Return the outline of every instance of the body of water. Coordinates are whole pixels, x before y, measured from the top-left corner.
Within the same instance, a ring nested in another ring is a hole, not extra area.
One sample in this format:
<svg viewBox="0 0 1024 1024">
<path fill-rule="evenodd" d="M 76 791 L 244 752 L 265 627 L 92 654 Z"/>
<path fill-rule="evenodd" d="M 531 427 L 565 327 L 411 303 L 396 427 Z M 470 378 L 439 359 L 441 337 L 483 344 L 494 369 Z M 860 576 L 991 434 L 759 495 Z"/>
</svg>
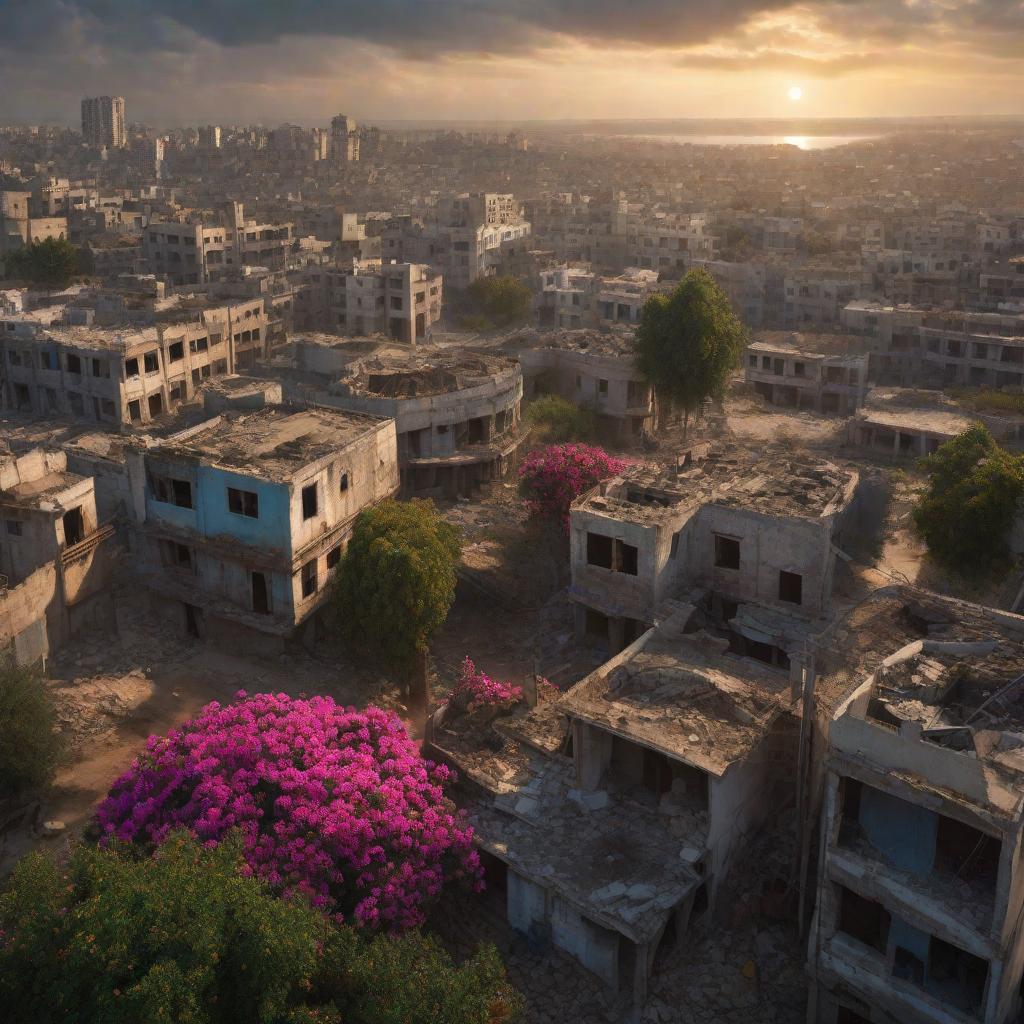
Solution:
<svg viewBox="0 0 1024 1024">
<path fill-rule="evenodd" d="M 688 134 L 632 134 L 620 136 L 620 138 L 634 138 L 680 144 L 734 146 L 791 145 L 803 150 L 812 150 L 832 148 L 852 143 L 872 140 L 881 137 L 876 135 L 714 135 Z"/>
</svg>

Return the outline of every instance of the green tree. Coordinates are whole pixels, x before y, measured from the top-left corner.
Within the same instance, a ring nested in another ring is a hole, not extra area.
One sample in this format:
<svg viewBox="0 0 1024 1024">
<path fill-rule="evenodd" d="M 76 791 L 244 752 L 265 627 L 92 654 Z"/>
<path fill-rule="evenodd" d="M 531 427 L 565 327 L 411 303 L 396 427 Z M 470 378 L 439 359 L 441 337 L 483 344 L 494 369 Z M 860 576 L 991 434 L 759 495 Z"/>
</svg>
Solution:
<svg viewBox="0 0 1024 1024">
<path fill-rule="evenodd" d="M 976 424 L 941 446 L 935 453 L 921 460 L 920 465 L 929 475 L 928 487 L 913 511 L 914 524 L 938 563 L 969 577 L 984 578 L 1007 566 L 1010 555 L 1009 540 L 1024 497 L 1024 459 L 1013 455 L 998 445 L 984 425 Z"/>
<path fill-rule="evenodd" d="M 0 799 L 38 791 L 51 781 L 57 763 L 60 746 L 59 738 L 55 731 L 57 715 L 39 669 L 6 663 L 0 666 Z"/>
<path fill-rule="evenodd" d="M 347 643 L 357 650 L 380 658 L 387 666 L 408 676 L 415 671 L 424 671 L 430 638 L 443 624 L 454 599 L 456 584 L 456 567 L 461 548 L 457 529 L 443 520 L 430 501 L 416 500 L 405 502 L 388 500 L 360 514 L 339 571 L 335 602 L 340 631 Z"/>
<path fill-rule="evenodd" d="M 597 432 L 597 416 L 592 410 L 583 408 L 560 396 L 548 394 L 535 399 L 527 408 L 526 418 L 539 440 L 545 443 L 560 443 L 570 441 L 588 441 L 593 439 Z"/>
<path fill-rule="evenodd" d="M 78 252 L 67 240 L 49 238 L 36 243 L 31 243 L 23 248 L 9 253 L 6 258 L 7 276 L 23 279 L 48 289 L 59 289 L 67 286 L 71 279 L 78 271 Z"/>
<path fill-rule="evenodd" d="M 722 399 L 730 373 L 737 367 L 747 339 L 746 329 L 733 312 L 728 297 L 704 269 L 689 271 L 672 293 L 652 295 L 645 303 L 635 342 L 638 367 L 655 388 L 659 417 L 674 406 L 682 411 L 685 431 L 691 416 L 700 412 L 707 399 Z"/>
<path fill-rule="evenodd" d="M 532 311 L 532 291 L 526 284 L 512 276 L 480 277 L 470 285 L 466 293 L 472 311 L 467 320 L 486 326 L 505 327 L 525 323 L 530 319 Z"/>
<path fill-rule="evenodd" d="M 414 931 L 398 937 L 370 939 L 349 927 L 338 925 L 303 901 L 278 899 L 262 881 L 240 874 L 243 861 L 239 836 L 208 850 L 183 831 L 170 836 L 154 857 L 139 856 L 127 850 L 77 846 L 65 870 L 37 852 L 20 861 L 0 902 L 0 994 L 6 1020 L 39 1024 L 90 1021 L 118 1024 L 155 1021 L 211 1024 L 500 1024 L 513 1019 L 520 999 L 507 983 L 496 950 L 484 946 L 460 968 L 432 941 Z"/>
</svg>

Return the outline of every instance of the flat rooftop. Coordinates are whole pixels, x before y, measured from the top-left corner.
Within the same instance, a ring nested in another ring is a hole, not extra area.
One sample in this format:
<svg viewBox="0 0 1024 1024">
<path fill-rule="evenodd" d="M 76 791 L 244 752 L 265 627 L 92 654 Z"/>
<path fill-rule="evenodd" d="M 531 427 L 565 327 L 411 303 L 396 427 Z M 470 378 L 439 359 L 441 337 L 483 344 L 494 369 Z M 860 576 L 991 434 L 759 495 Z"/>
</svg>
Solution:
<svg viewBox="0 0 1024 1024">
<path fill-rule="evenodd" d="M 540 330 L 529 328 L 517 332 L 501 345 L 504 350 L 513 352 L 525 349 L 547 348 L 606 358 L 634 358 L 633 340 L 635 335 L 635 328 L 624 326 L 610 326 L 603 329 L 576 329 L 572 330 L 558 329 Z"/>
<path fill-rule="evenodd" d="M 575 502 L 572 508 L 635 521 L 669 518 L 675 510 L 711 503 L 750 509 L 763 514 L 817 519 L 835 513 L 846 505 L 858 480 L 857 472 L 831 462 L 798 455 L 786 446 L 770 444 L 754 450 L 733 444 L 702 444 L 690 448 L 691 461 L 682 452 L 674 463 L 642 463 L 628 468 L 622 475 L 604 483 Z"/>
<path fill-rule="evenodd" d="M 383 421 L 377 417 L 360 413 L 315 409 L 296 409 L 285 406 L 271 406 L 241 415 L 229 413 L 208 421 L 195 428 L 172 435 L 161 443 L 157 451 L 193 459 L 272 481 L 285 482 L 299 469 L 336 453 L 378 428 Z"/>
<path fill-rule="evenodd" d="M 352 394 L 393 398 L 414 398 L 445 394 L 476 387 L 503 374 L 516 374 L 519 364 L 511 358 L 461 349 L 420 350 L 393 350 L 379 351 L 350 365 L 340 383 Z"/>
<path fill-rule="evenodd" d="M 809 360 L 822 359 L 829 357 L 841 357 L 854 361 L 863 361 L 866 357 L 863 340 L 857 337 L 843 334 L 815 333 L 776 331 L 762 331 L 756 333 L 752 342 L 748 346 L 748 351 L 768 353 L 781 351 L 804 356 Z"/>
<path fill-rule="evenodd" d="M 647 636 L 641 649 L 609 671 L 600 668 L 571 689 L 560 703 L 564 712 L 720 777 L 731 764 L 744 759 L 767 733 L 777 718 L 794 705 L 788 675 L 754 660 L 729 652 L 729 641 L 702 631 L 684 634 L 667 622 Z"/>
</svg>

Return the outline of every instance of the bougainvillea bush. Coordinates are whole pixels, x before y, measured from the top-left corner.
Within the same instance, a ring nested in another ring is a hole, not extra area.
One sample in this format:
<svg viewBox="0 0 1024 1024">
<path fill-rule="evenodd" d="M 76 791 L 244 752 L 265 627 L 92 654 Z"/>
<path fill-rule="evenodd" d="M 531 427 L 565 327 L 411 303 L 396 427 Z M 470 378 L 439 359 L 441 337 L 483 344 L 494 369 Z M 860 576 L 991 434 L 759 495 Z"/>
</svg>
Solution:
<svg viewBox="0 0 1024 1024">
<path fill-rule="evenodd" d="M 451 692 L 450 700 L 452 705 L 470 708 L 478 706 L 507 705 L 515 704 L 523 698 L 523 688 L 494 679 L 476 667 L 474 662 L 466 655 L 461 666 L 460 675 Z"/>
<path fill-rule="evenodd" d="M 627 464 L 597 447 L 576 443 L 549 446 L 530 453 L 520 468 L 520 490 L 532 515 L 552 519 L 568 527 L 570 505 L 579 495 L 602 481 L 623 472 Z"/>
<path fill-rule="evenodd" d="M 448 769 L 422 759 L 399 719 L 385 710 L 343 708 L 329 698 L 292 699 L 284 695 L 247 695 L 241 691 L 235 704 L 211 703 L 192 721 L 162 737 L 150 737 L 145 752 L 115 784 L 97 812 L 103 837 L 158 846 L 176 828 L 187 827 L 206 845 L 217 844 L 233 827 L 241 831 L 248 870 L 287 896 L 298 892 L 342 921 L 394 931 L 423 923 L 424 909 L 450 879 L 480 887 L 482 875 L 469 826 L 444 795 L 442 786 L 452 777 Z"/>
</svg>

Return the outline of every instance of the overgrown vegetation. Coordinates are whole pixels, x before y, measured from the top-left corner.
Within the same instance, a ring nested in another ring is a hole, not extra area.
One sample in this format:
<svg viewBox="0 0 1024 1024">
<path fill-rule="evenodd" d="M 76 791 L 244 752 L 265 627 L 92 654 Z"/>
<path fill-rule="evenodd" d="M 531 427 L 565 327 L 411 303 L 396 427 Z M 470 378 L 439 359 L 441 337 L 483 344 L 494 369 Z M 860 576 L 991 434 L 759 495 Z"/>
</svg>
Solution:
<svg viewBox="0 0 1024 1024">
<path fill-rule="evenodd" d="M 580 495 L 602 481 L 621 473 L 626 466 L 625 462 L 610 455 L 601 448 L 580 444 L 550 445 L 531 453 L 521 466 L 519 490 L 531 515 L 557 523 L 567 530 L 571 503 Z"/>
<path fill-rule="evenodd" d="M 67 240 L 49 238 L 8 253 L 5 258 L 6 273 L 8 277 L 24 280 L 44 288 L 59 289 L 67 286 L 75 274 L 79 272 L 79 253 Z"/>
<path fill-rule="evenodd" d="M 538 440 L 547 443 L 562 443 L 570 441 L 591 441 L 597 434 L 597 417 L 595 413 L 557 395 L 544 395 L 534 400 L 527 408 L 526 417 Z"/>
<path fill-rule="evenodd" d="M 155 1021 L 221 1024 L 503 1024 L 515 1018 L 520 1000 L 505 980 L 503 967 L 494 948 L 484 948 L 458 968 L 436 942 L 414 931 L 398 937 L 368 937 L 330 920 L 300 899 L 279 900 L 262 881 L 245 876 L 239 836 L 208 850 L 186 833 L 173 833 L 152 859 L 127 851 L 78 846 L 65 870 L 38 853 L 22 859 L 0 901 L 0 995 L 6 1019 L 44 1024 L 72 1021 L 102 1021 L 114 1024 Z"/>
<path fill-rule="evenodd" d="M 32 667 L 20 667 L 10 662 L 0 665 L 0 799 L 23 796 L 43 789 L 52 779 L 57 764 L 60 748 L 59 736 L 55 733 L 56 715 L 52 699 L 45 686 L 41 671 Z"/>
<path fill-rule="evenodd" d="M 963 433 L 942 445 L 935 453 L 921 460 L 920 467 L 929 474 L 929 484 L 913 512 L 914 524 L 938 563 L 967 577 L 977 579 L 995 575 L 1008 567 L 1010 556 L 1009 540 L 1024 497 L 1024 459 L 1013 455 L 998 445 L 984 425 L 976 424 Z"/>
<path fill-rule="evenodd" d="M 431 501 L 415 500 L 408 502 L 387 501 L 360 513 L 339 571 L 335 600 L 338 628 L 351 648 L 409 676 L 425 658 L 431 637 L 443 625 L 455 596 L 457 564 L 461 548 L 458 531 L 437 513 Z"/>
<path fill-rule="evenodd" d="M 466 290 L 465 296 L 469 309 L 462 319 L 464 326 L 471 329 L 484 330 L 514 326 L 526 323 L 530 320 L 532 312 L 532 292 L 528 285 L 514 277 L 507 276 L 477 278 Z"/>
<path fill-rule="evenodd" d="M 682 411 L 685 431 L 692 415 L 699 414 L 708 399 L 722 399 L 730 374 L 737 367 L 747 340 L 746 329 L 734 313 L 727 295 L 704 269 L 689 271 L 670 295 L 654 294 L 646 301 L 636 337 L 637 366 L 654 387 L 660 420 L 672 407 Z"/>
<path fill-rule="evenodd" d="M 976 389 L 959 388 L 951 391 L 951 396 L 963 407 L 976 412 L 1004 412 L 1024 414 L 1024 394 L 1006 392 L 984 388 Z"/>
</svg>

